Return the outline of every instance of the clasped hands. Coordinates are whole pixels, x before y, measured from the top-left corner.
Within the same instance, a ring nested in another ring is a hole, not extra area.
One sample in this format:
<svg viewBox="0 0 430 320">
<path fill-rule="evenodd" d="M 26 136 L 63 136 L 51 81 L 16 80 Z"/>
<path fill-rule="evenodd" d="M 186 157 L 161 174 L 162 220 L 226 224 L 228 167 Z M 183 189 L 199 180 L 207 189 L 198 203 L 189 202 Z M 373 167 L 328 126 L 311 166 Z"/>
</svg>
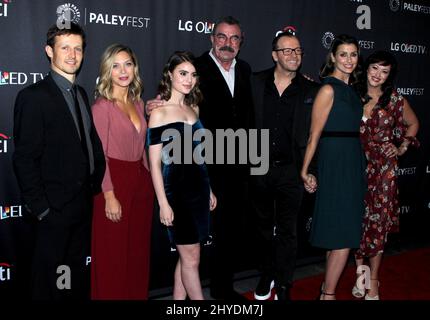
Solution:
<svg viewBox="0 0 430 320">
<path fill-rule="evenodd" d="M 310 193 L 314 193 L 316 191 L 317 187 L 317 181 L 316 177 L 312 174 L 304 173 L 303 172 L 301 176 L 304 183 L 305 190 Z"/>
</svg>

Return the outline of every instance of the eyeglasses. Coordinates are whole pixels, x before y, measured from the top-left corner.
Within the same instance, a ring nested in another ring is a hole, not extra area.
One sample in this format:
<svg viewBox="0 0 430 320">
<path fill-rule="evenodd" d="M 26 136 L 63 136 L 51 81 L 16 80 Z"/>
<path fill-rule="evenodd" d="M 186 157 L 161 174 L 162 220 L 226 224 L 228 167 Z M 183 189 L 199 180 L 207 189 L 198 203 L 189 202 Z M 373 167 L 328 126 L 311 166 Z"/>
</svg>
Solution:
<svg viewBox="0 0 430 320">
<path fill-rule="evenodd" d="M 304 53 L 304 52 L 303 48 L 299 47 L 295 48 L 286 48 L 276 49 L 272 51 L 279 52 L 277 51 L 282 51 L 283 55 L 287 56 L 292 54 L 293 52 L 297 55 L 303 55 Z"/>
<path fill-rule="evenodd" d="M 223 33 L 219 33 L 215 35 L 215 37 L 218 41 L 223 43 L 227 41 L 228 38 L 232 44 L 238 44 L 242 39 L 243 38 L 237 35 L 234 35 L 229 38 L 224 34 Z"/>
</svg>

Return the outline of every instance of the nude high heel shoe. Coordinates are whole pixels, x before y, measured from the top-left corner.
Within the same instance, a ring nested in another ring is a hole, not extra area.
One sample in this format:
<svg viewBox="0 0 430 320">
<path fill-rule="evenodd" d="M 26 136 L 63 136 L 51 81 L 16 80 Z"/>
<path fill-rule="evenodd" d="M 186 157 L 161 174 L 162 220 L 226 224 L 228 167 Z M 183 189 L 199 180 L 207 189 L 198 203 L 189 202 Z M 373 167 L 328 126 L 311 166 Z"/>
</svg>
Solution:
<svg viewBox="0 0 430 320">
<path fill-rule="evenodd" d="M 370 296 L 367 292 L 364 298 L 366 300 L 380 300 L 379 295 L 379 294 L 375 296 Z M 377 285 L 379 289 L 380 283 L 378 280 L 379 279 L 371 279 L 371 281 L 374 280 L 372 281 L 377 281 Z"/>
</svg>

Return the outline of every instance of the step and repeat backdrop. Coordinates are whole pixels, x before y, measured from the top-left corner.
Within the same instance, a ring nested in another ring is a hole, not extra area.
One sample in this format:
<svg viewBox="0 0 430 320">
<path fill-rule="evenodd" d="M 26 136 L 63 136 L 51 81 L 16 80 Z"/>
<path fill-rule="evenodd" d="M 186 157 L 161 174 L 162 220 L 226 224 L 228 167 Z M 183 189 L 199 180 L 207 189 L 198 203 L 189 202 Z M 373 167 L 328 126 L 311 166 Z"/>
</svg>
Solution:
<svg viewBox="0 0 430 320">
<path fill-rule="evenodd" d="M 325 59 L 329 47 L 336 34 L 347 33 L 358 38 L 363 57 L 376 50 L 388 50 L 398 58 L 400 68 L 397 80 L 397 90 L 409 100 L 421 123 L 418 137 L 421 142 L 421 149 L 409 151 L 402 159 L 399 171 L 401 207 L 401 234 L 405 237 L 425 236 L 430 219 L 430 147 L 430 92 L 430 62 L 428 28 L 430 20 L 430 5 L 428 1 L 410 0 L 268 0 L 262 1 L 232 0 L 75 0 L 70 2 L 62 0 L 0 0 L 0 234 L 0 296 L 21 295 L 28 282 L 28 268 L 30 261 L 32 227 L 26 218 L 12 167 L 12 154 L 14 150 L 13 125 L 13 108 L 16 95 L 19 90 L 42 79 L 50 69 L 44 50 L 47 29 L 65 16 L 82 25 L 87 33 L 87 50 L 78 80 L 91 96 L 97 79 L 100 56 L 107 46 L 116 42 L 130 46 L 138 55 L 145 87 L 143 100 L 154 98 L 163 65 L 174 50 L 190 50 L 197 56 L 210 48 L 210 34 L 214 23 L 219 17 L 231 15 L 240 20 L 245 37 L 239 57 L 249 62 L 255 72 L 272 66 L 271 43 L 275 33 L 287 26 L 294 26 L 306 52 L 301 71 L 318 81 L 318 72 Z M 152 265 L 151 286 L 153 290 L 168 287 L 172 284 L 173 266 L 177 255 L 169 246 L 167 236 L 158 223 L 158 219 L 154 219 L 152 242 Z M 299 225 L 299 261 L 308 261 L 321 256 L 321 252 L 310 247 L 306 241 L 311 223 L 312 197 L 308 198 L 301 213 Z M 238 272 L 255 268 L 251 236 L 243 240 L 244 263 L 237 267 Z M 207 277 L 207 259 L 212 244 L 208 244 L 203 253 L 202 277 Z"/>
</svg>

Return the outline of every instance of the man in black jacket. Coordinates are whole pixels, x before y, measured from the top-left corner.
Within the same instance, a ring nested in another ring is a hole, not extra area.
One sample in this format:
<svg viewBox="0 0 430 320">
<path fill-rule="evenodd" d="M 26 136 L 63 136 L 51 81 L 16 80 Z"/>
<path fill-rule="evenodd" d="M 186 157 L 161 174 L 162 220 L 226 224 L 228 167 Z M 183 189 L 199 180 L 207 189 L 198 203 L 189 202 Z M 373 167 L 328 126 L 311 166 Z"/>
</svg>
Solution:
<svg viewBox="0 0 430 320">
<path fill-rule="evenodd" d="M 229 16 L 220 19 L 214 26 L 211 36 L 212 49 L 196 59 L 196 65 L 204 100 L 200 105 L 200 117 L 204 126 L 213 133 L 218 129 L 243 129 L 247 130 L 252 127 L 253 115 L 250 83 L 251 69 L 249 64 L 237 57 L 243 40 L 243 34 L 238 20 Z M 218 299 L 236 300 L 242 297 L 233 290 L 233 274 L 238 268 L 245 249 L 247 235 L 246 220 L 250 219 L 248 186 L 249 166 L 238 164 L 238 149 L 236 145 L 236 164 L 221 164 L 208 165 L 211 186 L 218 200 L 218 204 L 213 214 L 214 254 L 211 261 L 211 297 Z M 227 149 L 224 142 L 224 163 L 226 159 Z"/>
<path fill-rule="evenodd" d="M 275 67 L 253 74 L 251 81 L 254 103 L 255 121 L 257 129 L 270 129 L 269 170 L 265 176 L 251 176 L 251 197 L 255 210 L 257 219 L 256 223 L 259 249 L 259 259 L 262 275 L 253 296 L 258 300 L 267 300 L 271 294 L 271 289 L 275 286 L 275 299 L 284 300 L 290 299 L 289 292 L 292 282 L 296 259 L 297 245 L 297 218 L 303 194 L 303 183 L 300 178 L 300 172 L 307 143 L 310 124 L 310 118 L 313 100 L 320 85 L 306 79 L 298 71 L 302 61 L 303 50 L 297 37 L 291 28 L 275 37 L 272 43 L 272 57 L 275 63 Z"/>
<path fill-rule="evenodd" d="M 79 25 L 72 23 L 69 29 L 60 29 L 55 25 L 48 30 L 45 50 L 51 64 L 51 73 L 42 80 L 20 91 L 16 99 L 14 113 L 14 128 L 15 150 L 13 157 L 13 164 L 26 209 L 35 218 L 36 232 L 32 265 L 32 298 L 46 300 L 68 298 L 84 299 L 89 297 L 89 272 L 86 259 L 90 254 L 90 241 L 92 196 L 99 191 L 105 168 L 105 162 L 102 147 L 94 126 L 87 96 L 85 90 L 75 83 L 76 74 L 80 68 L 85 47 L 85 34 Z"/>
</svg>

